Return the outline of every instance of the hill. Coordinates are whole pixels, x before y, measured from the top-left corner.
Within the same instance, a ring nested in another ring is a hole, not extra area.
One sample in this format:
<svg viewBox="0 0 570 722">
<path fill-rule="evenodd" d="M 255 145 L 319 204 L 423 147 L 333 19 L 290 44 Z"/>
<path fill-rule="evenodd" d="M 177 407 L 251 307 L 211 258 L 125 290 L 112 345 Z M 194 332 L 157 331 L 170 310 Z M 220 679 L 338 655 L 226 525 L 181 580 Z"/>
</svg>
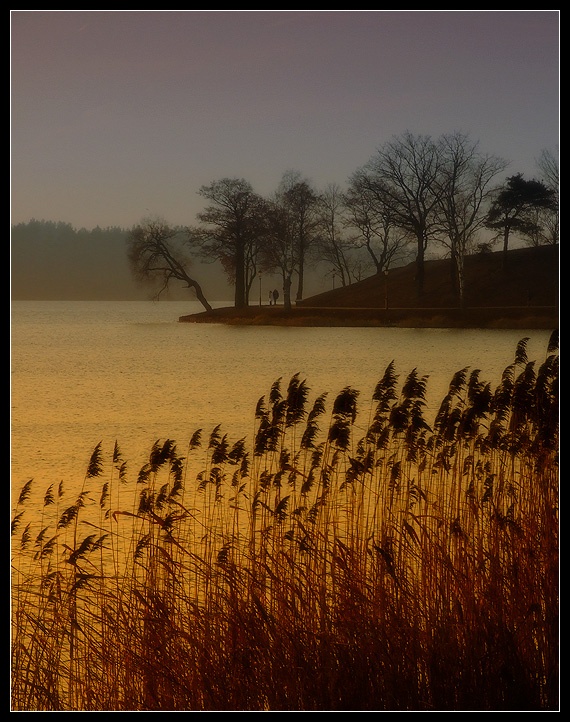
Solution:
<svg viewBox="0 0 570 722">
<path fill-rule="evenodd" d="M 415 263 L 390 270 L 388 275 L 377 274 L 357 283 L 318 294 L 299 302 L 287 313 L 283 307 L 251 306 L 245 309 L 226 308 L 179 318 L 183 322 L 210 322 L 260 324 L 354 326 L 386 325 L 414 327 L 558 328 L 558 308 L 559 246 L 543 246 L 509 250 L 505 269 L 502 252 L 484 253 L 465 257 L 465 290 L 466 308 L 458 309 L 453 290 L 450 259 L 426 261 L 424 292 L 420 298 L 417 293 Z"/>
</svg>

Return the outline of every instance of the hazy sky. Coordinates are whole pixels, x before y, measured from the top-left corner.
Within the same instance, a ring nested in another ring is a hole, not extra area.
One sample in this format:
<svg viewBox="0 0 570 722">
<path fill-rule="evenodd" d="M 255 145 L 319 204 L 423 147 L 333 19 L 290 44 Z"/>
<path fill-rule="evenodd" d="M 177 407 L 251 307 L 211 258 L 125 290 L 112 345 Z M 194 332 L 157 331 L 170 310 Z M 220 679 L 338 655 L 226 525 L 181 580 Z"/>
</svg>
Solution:
<svg viewBox="0 0 570 722">
<path fill-rule="evenodd" d="M 352 173 L 369 160 L 383 143 L 406 131 L 435 136 L 460 130 L 479 142 L 481 151 L 501 156 L 511 163 L 506 174 L 523 172 L 528 179 L 536 174 L 536 160 L 543 148 L 557 153 L 559 138 L 559 10 L 529 11 L 62 11 L 11 10 L 11 176 L 12 224 L 37 219 L 69 222 L 78 228 L 117 226 L 129 228 L 147 216 L 161 216 L 173 224 L 192 224 L 205 203 L 197 193 L 200 187 L 225 177 L 246 178 L 258 193 L 271 195 L 286 170 L 298 170 L 320 190 L 331 182 L 344 186 Z"/>
</svg>

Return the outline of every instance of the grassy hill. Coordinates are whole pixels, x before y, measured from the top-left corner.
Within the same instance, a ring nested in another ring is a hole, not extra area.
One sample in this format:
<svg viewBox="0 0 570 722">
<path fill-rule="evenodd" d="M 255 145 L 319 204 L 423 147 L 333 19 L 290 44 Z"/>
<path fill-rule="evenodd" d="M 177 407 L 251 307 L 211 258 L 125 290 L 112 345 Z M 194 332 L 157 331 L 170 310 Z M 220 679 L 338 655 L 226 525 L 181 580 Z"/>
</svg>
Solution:
<svg viewBox="0 0 570 722">
<path fill-rule="evenodd" d="M 536 248 L 523 248 L 509 251 L 506 270 L 502 266 L 502 252 L 479 254 L 466 257 L 465 262 L 466 307 L 547 306 L 556 306 L 558 293 L 558 246 L 543 246 Z M 375 275 L 355 284 L 323 293 L 304 300 L 300 305 L 307 306 L 330 307 L 385 308 L 387 286 L 389 307 L 410 309 L 423 308 L 443 309 L 457 307 L 457 302 L 453 292 L 450 259 L 427 261 L 425 265 L 425 283 L 423 297 L 418 297 L 416 285 L 416 262 L 390 270 L 386 279 L 383 274 Z"/>
<path fill-rule="evenodd" d="M 426 261 L 424 291 L 420 298 L 417 292 L 415 263 L 390 270 L 387 276 L 378 274 L 356 283 L 315 295 L 300 302 L 288 313 L 281 307 L 251 306 L 246 309 L 223 308 L 212 312 L 181 317 L 180 321 L 263 324 L 312 325 L 385 325 L 423 327 L 463 327 L 558 328 L 558 308 L 559 246 L 543 246 L 536 248 L 515 249 L 508 252 L 506 268 L 503 268 L 503 254 L 499 252 L 473 255 L 465 258 L 465 287 L 466 309 L 459 309 L 454 293 L 449 259 Z"/>
</svg>

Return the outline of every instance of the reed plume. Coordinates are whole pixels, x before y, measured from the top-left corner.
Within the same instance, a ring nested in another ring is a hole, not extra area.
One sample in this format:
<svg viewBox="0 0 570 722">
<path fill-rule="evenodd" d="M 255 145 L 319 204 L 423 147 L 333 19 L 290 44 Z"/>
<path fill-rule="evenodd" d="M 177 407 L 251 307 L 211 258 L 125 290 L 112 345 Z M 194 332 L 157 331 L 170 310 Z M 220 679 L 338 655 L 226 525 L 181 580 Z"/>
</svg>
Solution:
<svg viewBox="0 0 570 722">
<path fill-rule="evenodd" d="M 52 485 L 45 491 L 39 524 L 31 514 L 32 480 L 25 483 L 15 502 L 12 519 L 12 707 L 13 711 L 556 711 L 558 706 L 558 344 L 554 333 L 541 363 L 528 359 L 527 339 L 522 339 L 495 390 L 467 365 L 455 373 L 432 421 L 426 417 L 427 378 L 414 368 L 400 386 L 393 361 L 377 383 L 368 407 L 357 390 L 347 385 L 333 399 L 326 427 L 328 391 L 315 397 L 298 373 L 285 385 L 280 377 L 255 407 L 253 436 L 232 440 L 219 423 L 207 436 L 196 430 L 181 457 L 173 440 L 156 440 L 138 473 L 130 474 L 117 444 L 107 458 L 100 443 L 94 448 L 80 492 L 69 499 Z"/>
</svg>

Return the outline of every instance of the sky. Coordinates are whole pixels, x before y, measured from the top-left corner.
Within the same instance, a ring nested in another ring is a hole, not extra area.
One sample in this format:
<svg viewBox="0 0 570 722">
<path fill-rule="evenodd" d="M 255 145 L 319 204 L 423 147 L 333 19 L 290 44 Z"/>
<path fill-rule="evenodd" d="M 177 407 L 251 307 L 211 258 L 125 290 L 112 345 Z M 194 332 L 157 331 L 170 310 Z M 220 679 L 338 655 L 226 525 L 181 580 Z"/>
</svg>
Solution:
<svg viewBox="0 0 570 722">
<path fill-rule="evenodd" d="M 25 223 L 32 219 L 69 223 L 77 228 L 131 227 L 150 217 L 159 217 L 174 225 L 192 225 L 207 202 L 199 195 L 200 188 L 223 178 L 244 178 L 264 197 L 273 194 L 285 172 L 297 171 L 319 191 L 332 183 L 344 188 L 352 174 L 371 159 L 383 144 L 406 132 L 435 137 L 460 131 L 479 143 L 479 150 L 508 160 L 507 176 L 520 172 L 529 179 L 537 175 L 536 161 L 543 150 L 559 153 L 559 10 L 499 11 L 316 11 L 199 11 L 59 11 L 11 10 L 11 224 Z"/>
</svg>

